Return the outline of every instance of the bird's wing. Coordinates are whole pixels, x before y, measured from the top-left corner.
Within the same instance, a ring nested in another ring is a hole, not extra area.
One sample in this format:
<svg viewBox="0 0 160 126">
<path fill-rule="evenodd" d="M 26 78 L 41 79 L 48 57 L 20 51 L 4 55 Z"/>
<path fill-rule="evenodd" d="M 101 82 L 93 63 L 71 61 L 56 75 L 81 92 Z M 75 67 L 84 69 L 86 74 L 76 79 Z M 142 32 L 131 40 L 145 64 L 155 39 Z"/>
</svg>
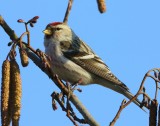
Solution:
<svg viewBox="0 0 160 126">
<path fill-rule="evenodd" d="M 127 86 L 125 85 L 113 74 L 112 73 L 107 65 L 96 55 L 95 54 L 88 45 L 87 46 L 84 42 L 77 38 L 75 42 L 74 43 L 66 42 L 61 42 L 61 49 L 64 56 L 88 71 L 105 79 L 119 85 L 128 90 Z"/>
</svg>

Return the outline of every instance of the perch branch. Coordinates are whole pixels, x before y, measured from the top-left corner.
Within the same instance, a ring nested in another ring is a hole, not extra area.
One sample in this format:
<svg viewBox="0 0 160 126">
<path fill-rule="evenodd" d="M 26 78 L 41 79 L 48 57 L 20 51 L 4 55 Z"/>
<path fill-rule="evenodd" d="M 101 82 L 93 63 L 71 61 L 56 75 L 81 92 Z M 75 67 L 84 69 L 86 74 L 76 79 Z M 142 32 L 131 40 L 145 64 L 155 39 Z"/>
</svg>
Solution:
<svg viewBox="0 0 160 126">
<path fill-rule="evenodd" d="M 67 24 L 69 15 L 72 7 L 73 1 L 74 0 L 69 0 L 68 2 L 68 6 L 66 10 L 66 11 L 63 22 Z"/>
<path fill-rule="evenodd" d="M 28 48 L 27 48 L 25 44 L 23 44 L 24 48 L 25 49 L 27 53 L 29 58 L 45 73 L 46 73 L 48 77 L 49 76 L 54 83 L 62 90 L 63 90 L 64 93 L 68 94 L 68 89 L 62 84 L 60 80 L 59 80 L 55 77 L 51 75 L 50 71 L 52 70 L 48 69 L 44 69 L 43 65 L 39 57 Z M 88 111 L 79 100 L 71 91 L 70 93 L 70 100 L 75 106 L 85 119 L 88 124 L 92 126 L 99 126 L 99 125 L 90 114 Z M 0 24 L 2 28 L 3 28 L 10 38 L 12 40 L 17 40 L 18 38 L 14 31 L 9 27 L 2 17 L 1 15 L 0 17 Z"/>
</svg>

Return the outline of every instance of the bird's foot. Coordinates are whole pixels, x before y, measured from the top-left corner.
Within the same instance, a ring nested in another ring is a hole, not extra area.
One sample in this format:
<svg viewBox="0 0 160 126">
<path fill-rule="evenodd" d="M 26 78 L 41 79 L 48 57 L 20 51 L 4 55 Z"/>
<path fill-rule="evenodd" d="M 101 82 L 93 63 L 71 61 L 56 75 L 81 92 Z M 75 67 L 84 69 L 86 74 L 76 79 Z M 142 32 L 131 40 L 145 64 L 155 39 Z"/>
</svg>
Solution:
<svg viewBox="0 0 160 126">
<path fill-rule="evenodd" d="M 52 60 L 51 59 L 51 58 L 39 49 L 37 49 L 36 52 L 37 55 L 41 60 L 44 67 L 45 68 L 49 67 L 49 65 L 48 61 Z"/>
<path fill-rule="evenodd" d="M 82 83 L 82 78 L 80 78 L 77 82 L 72 84 L 72 93 L 75 89 L 76 90 L 80 92 L 81 92 L 83 91 L 79 88 L 76 87 Z"/>
</svg>

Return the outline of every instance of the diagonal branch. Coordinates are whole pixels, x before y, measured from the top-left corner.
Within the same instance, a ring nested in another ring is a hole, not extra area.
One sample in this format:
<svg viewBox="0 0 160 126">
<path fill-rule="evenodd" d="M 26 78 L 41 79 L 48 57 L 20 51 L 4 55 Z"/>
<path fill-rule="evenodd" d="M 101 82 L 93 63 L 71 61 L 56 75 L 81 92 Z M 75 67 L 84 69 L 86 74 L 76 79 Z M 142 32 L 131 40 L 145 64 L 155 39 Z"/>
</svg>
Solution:
<svg viewBox="0 0 160 126">
<path fill-rule="evenodd" d="M 36 65 L 45 73 L 47 73 L 45 74 L 51 78 L 51 79 L 60 89 L 61 90 L 66 94 L 68 94 L 69 93 L 67 88 L 65 87 L 61 81 L 54 76 L 53 75 L 51 72 L 50 68 L 45 68 L 44 70 L 44 65 L 42 63 L 40 58 L 33 52 L 28 48 L 27 48 L 25 44 L 23 44 L 24 48 L 26 51 L 28 55 L 28 56 L 35 64 Z M 70 100 L 75 106 L 85 119 L 88 124 L 92 126 L 99 126 L 99 125 L 94 119 L 88 111 L 79 100 L 76 95 L 74 95 L 71 91 L 70 93 Z M 18 38 L 18 37 L 12 29 L 10 28 L 0 14 L 0 25 L 8 35 L 9 36 L 11 40 L 17 40 Z"/>
<path fill-rule="evenodd" d="M 18 38 L 14 31 L 14 30 L 11 29 L 2 17 L 0 14 L 0 24 L 1 26 L 8 35 L 9 36 L 11 40 L 17 40 Z"/>
</svg>

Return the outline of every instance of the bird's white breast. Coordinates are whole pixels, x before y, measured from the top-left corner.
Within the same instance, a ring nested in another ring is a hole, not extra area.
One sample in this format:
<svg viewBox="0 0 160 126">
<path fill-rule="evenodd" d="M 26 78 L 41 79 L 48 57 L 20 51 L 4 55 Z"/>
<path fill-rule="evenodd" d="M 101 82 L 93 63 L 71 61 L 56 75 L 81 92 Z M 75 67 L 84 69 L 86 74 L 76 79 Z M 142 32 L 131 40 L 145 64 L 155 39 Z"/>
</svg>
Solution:
<svg viewBox="0 0 160 126">
<path fill-rule="evenodd" d="M 92 75 L 88 72 L 78 65 L 76 64 L 72 61 L 63 56 L 63 54 L 62 54 L 60 46 L 58 44 L 60 43 L 53 43 L 53 40 L 51 43 L 48 39 L 48 41 L 45 41 L 45 52 L 49 57 L 50 55 L 51 60 L 50 64 L 52 68 L 53 73 L 58 75 L 60 79 L 73 83 L 74 83 L 78 82 L 78 80 L 82 79 L 82 84 L 88 84 L 92 83 Z"/>
</svg>

